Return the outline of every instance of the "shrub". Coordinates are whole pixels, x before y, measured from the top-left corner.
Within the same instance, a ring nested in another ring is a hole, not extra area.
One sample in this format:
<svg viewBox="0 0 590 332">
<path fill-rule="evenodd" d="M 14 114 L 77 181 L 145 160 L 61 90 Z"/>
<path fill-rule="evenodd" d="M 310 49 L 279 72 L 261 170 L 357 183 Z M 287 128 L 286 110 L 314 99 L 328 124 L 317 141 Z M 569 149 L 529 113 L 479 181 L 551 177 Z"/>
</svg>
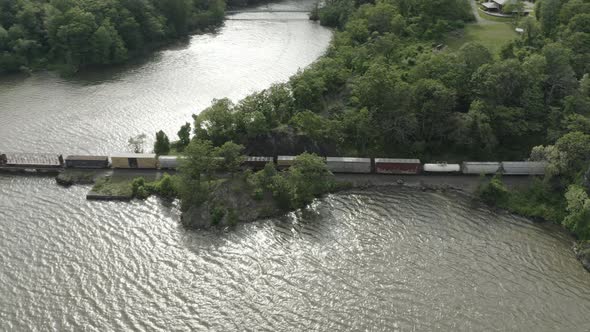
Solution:
<svg viewBox="0 0 590 332">
<path fill-rule="evenodd" d="M 168 174 L 166 172 L 160 180 L 159 180 L 155 186 L 155 192 L 159 195 L 166 198 L 172 198 L 178 195 L 174 185 L 172 177 Z"/>
<path fill-rule="evenodd" d="M 497 175 L 492 178 L 488 184 L 481 185 L 478 190 L 478 194 L 481 199 L 488 204 L 499 206 L 504 206 L 507 202 L 509 197 L 509 193 L 507 189 L 502 182 L 501 176 Z"/>
<path fill-rule="evenodd" d="M 223 218 L 225 214 L 225 210 L 220 206 L 216 206 L 211 210 L 212 224 L 215 225 L 219 225 Z"/>
</svg>

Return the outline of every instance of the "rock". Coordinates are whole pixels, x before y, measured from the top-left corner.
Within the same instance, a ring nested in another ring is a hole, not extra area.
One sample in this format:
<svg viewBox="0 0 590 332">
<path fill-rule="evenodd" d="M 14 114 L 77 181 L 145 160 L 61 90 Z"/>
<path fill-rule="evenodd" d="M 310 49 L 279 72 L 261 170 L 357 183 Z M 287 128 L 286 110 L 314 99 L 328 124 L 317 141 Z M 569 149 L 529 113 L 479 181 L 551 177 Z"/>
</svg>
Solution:
<svg viewBox="0 0 590 332">
<path fill-rule="evenodd" d="M 60 185 L 67 187 L 76 184 L 93 184 L 95 181 L 95 177 L 97 174 L 97 172 L 92 170 L 72 170 L 68 169 L 60 173 L 56 178 L 56 182 Z"/>
<path fill-rule="evenodd" d="M 63 176 L 63 173 L 61 173 L 56 177 L 56 181 L 59 185 L 63 186 L 68 187 L 74 184 L 74 182 L 72 178 L 65 176 Z"/>
<path fill-rule="evenodd" d="M 403 185 L 404 184 L 404 180 L 400 179 L 398 179 L 397 182 L 398 185 Z"/>
<path fill-rule="evenodd" d="M 590 242 L 584 242 L 586 243 L 581 243 L 575 246 L 574 249 L 577 258 L 588 271 L 590 272 Z"/>
<path fill-rule="evenodd" d="M 284 212 L 277 207 L 271 194 L 265 196 L 260 200 L 256 200 L 242 179 L 232 179 L 224 182 L 215 188 L 206 202 L 198 206 L 192 206 L 186 211 L 182 213 L 181 221 L 185 226 L 193 228 L 209 228 L 215 226 L 225 227 L 233 225 L 238 222 L 249 222 L 282 214 Z"/>
</svg>

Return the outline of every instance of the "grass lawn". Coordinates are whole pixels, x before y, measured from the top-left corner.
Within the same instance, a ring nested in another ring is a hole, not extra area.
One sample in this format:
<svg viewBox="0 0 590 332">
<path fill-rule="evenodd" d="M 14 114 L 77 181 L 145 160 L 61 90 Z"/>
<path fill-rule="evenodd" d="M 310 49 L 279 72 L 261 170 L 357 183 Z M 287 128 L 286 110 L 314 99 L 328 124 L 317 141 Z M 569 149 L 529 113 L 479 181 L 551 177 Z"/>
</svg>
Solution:
<svg viewBox="0 0 590 332">
<path fill-rule="evenodd" d="M 455 34 L 447 36 L 447 44 L 452 51 L 457 50 L 464 44 L 468 42 L 478 42 L 486 47 L 496 56 L 498 55 L 501 48 L 504 44 L 518 36 L 513 27 L 510 24 L 495 23 L 491 24 L 467 24 L 461 34 Z"/>
</svg>

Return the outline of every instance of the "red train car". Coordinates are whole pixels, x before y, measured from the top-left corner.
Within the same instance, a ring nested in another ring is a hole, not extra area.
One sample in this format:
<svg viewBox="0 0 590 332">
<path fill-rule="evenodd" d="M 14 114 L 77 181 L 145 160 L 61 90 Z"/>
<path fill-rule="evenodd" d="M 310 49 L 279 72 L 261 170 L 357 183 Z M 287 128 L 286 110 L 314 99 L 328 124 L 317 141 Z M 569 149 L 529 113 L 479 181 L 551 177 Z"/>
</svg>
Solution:
<svg viewBox="0 0 590 332">
<path fill-rule="evenodd" d="M 382 174 L 419 174 L 421 171 L 421 163 L 419 159 L 402 159 L 380 158 L 375 158 L 375 173 Z"/>
</svg>

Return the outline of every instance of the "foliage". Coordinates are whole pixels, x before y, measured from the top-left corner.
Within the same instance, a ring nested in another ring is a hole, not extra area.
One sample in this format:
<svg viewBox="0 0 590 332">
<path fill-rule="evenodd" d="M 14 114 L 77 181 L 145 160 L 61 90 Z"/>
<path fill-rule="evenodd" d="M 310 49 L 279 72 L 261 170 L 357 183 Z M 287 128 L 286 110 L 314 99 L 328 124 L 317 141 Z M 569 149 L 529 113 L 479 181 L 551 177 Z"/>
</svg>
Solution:
<svg viewBox="0 0 590 332">
<path fill-rule="evenodd" d="M 169 139 L 167 135 L 161 130 L 156 133 L 156 140 L 154 144 L 154 153 L 158 155 L 166 155 L 170 152 L 170 148 L 171 148 Z"/>
<path fill-rule="evenodd" d="M 327 167 L 324 159 L 313 154 L 304 153 L 296 157 L 293 165 L 286 172 L 278 173 L 272 163 L 267 164 L 264 169 L 256 173 L 250 175 L 247 180 L 253 189 L 253 197 L 261 199 L 266 191 L 271 193 L 280 208 L 286 210 L 301 208 L 312 202 L 313 199 L 333 190 L 336 186 L 333 176 Z"/>
<path fill-rule="evenodd" d="M 128 147 L 135 153 L 143 153 L 146 136 L 145 134 L 139 134 L 139 135 L 131 137 L 128 140 Z"/>
<path fill-rule="evenodd" d="M 242 154 L 244 147 L 230 141 L 224 143 L 221 147 L 216 147 L 213 151 L 214 156 L 221 159 L 218 169 L 224 171 L 230 172 L 232 175 L 239 171 L 241 165 L 245 159 L 245 158 Z"/>
<path fill-rule="evenodd" d="M 190 123 L 186 122 L 185 125 L 181 126 L 181 127 L 177 134 L 179 138 L 179 140 L 176 145 L 176 147 L 177 151 L 182 152 L 186 146 L 190 143 L 190 137 L 191 127 Z"/>
<path fill-rule="evenodd" d="M 0 73 L 20 70 L 24 68 L 44 68 L 51 64 L 65 72 L 74 73 L 80 66 L 95 65 L 105 65 L 122 63 L 135 54 L 143 52 L 163 42 L 187 35 L 191 31 L 219 24 L 223 20 L 225 4 L 223 0 L 148 0 L 140 1 L 118 0 L 0 0 Z"/>
<path fill-rule="evenodd" d="M 165 172 L 164 175 L 158 180 L 151 182 L 146 182 L 143 177 L 138 177 L 133 179 L 131 183 L 132 192 L 132 196 L 136 198 L 142 199 L 146 199 L 151 195 L 157 195 L 163 198 L 172 199 L 178 197 L 178 183 L 176 180 L 176 176 L 171 176 Z"/>
<path fill-rule="evenodd" d="M 218 164 L 213 155 L 213 147 L 210 141 L 201 140 L 197 139 L 193 139 L 183 151 L 180 163 L 178 176 L 180 177 L 177 190 L 182 202 L 183 211 L 194 205 L 197 206 L 206 201 L 210 190 L 211 182 L 213 179 L 213 174 L 216 169 Z"/>
<path fill-rule="evenodd" d="M 480 198 L 487 203 L 510 211 L 524 216 L 552 221 L 560 224 L 566 215 L 564 199 L 562 193 L 553 191 L 548 184 L 539 180 L 535 180 L 531 186 L 524 190 L 509 190 L 502 182 L 501 178 L 496 175 L 489 183 L 481 185 L 478 193 Z"/>
</svg>

